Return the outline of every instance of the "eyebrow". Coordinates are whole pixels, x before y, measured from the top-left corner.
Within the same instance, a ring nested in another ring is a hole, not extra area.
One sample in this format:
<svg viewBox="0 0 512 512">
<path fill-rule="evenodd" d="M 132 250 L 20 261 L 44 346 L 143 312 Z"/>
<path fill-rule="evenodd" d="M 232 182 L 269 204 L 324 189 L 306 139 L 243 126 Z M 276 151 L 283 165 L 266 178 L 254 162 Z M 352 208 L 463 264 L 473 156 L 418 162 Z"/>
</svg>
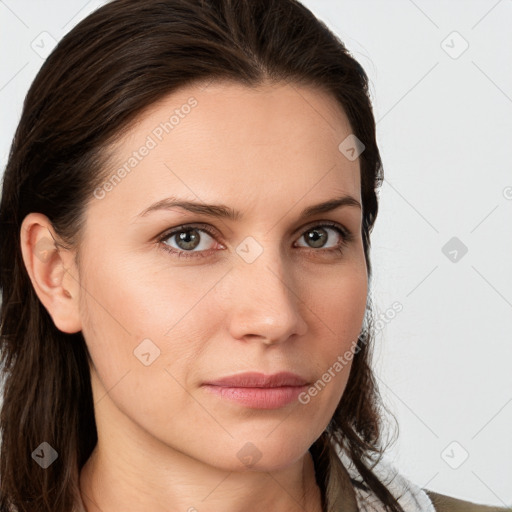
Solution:
<svg viewBox="0 0 512 512">
<path fill-rule="evenodd" d="M 187 200 L 183 200 L 173 197 L 168 197 L 153 204 L 138 214 L 139 218 L 147 215 L 152 212 L 160 210 L 169 210 L 173 208 L 180 208 L 195 213 L 228 220 L 235 221 L 241 220 L 244 215 L 240 212 L 222 204 L 206 204 Z M 360 202 L 350 195 L 345 195 L 317 204 L 306 207 L 300 214 L 299 219 L 301 219 L 323 213 L 329 212 L 341 207 L 355 207 L 362 209 Z"/>
</svg>

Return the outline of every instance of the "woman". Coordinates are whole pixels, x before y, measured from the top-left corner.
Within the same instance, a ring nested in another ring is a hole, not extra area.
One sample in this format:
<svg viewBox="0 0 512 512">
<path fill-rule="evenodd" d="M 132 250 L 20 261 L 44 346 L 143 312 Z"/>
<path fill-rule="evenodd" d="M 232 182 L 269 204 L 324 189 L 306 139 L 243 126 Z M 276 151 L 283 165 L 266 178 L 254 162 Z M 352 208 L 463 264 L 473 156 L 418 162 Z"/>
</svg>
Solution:
<svg viewBox="0 0 512 512">
<path fill-rule="evenodd" d="M 327 511 L 386 510 L 391 511 L 494 510 L 420 489 L 383 462 L 382 407 L 370 365 L 372 346 L 370 239 L 378 208 L 376 192 L 383 178 L 365 72 L 336 37 L 301 4 L 292 0 L 114 0 L 83 20 L 55 47 L 29 90 L 4 177 L 0 214 L 2 311 L 1 330 L 5 386 L 1 417 L 0 502 L 1 511 L 216 511 L 220 510 Z"/>
</svg>

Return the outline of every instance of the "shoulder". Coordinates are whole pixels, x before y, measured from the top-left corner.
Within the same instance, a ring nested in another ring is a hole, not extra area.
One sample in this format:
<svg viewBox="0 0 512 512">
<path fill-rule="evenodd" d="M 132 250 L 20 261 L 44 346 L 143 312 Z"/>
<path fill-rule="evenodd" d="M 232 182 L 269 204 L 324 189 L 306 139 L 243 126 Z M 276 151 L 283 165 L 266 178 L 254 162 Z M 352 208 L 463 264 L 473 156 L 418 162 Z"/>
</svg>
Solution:
<svg viewBox="0 0 512 512">
<path fill-rule="evenodd" d="M 423 488 L 418 485 L 397 469 L 393 462 L 381 456 L 373 465 L 372 470 L 373 472 L 397 500 L 405 512 L 512 512 L 512 507 L 502 507 L 480 504 L 446 495 Z M 379 500 L 373 491 L 369 489 L 346 452 L 338 447 L 336 451 L 351 479 L 356 497 L 359 510 L 367 512 L 385 512 Z"/>
<path fill-rule="evenodd" d="M 436 512 L 512 512 L 512 508 L 499 507 L 479 504 L 445 495 L 437 493 L 427 489 L 422 489 L 431 500 Z"/>
</svg>

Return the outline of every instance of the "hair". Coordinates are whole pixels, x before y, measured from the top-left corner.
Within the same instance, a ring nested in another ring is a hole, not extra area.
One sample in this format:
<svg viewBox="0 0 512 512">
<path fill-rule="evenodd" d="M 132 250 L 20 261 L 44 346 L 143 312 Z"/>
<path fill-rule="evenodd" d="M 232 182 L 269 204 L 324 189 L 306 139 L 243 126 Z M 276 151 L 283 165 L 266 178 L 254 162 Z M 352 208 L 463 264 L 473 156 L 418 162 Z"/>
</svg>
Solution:
<svg viewBox="0 0 512 512">
<path fill-rule="evenodd" d="M 333 97 L 345 112 L 354 135 L 364 143 L 365 149 L 359 157 L 363 213 L 362 236 L 368 275 L 371 281 L 370 236 L 378 211 L 377 191 L 384 177 L 378 146 L 366 72 L 328 27 L 297 0 L 114 0 L 92 13 L 65 35 L 43 64 L 27 94 L 4 174 L 0 213 L 0 284 L 2 295 L 0 329 L 2 376 L 4 386 L 0 425 L 2 441 L 0 457 L 0 511 L 67 512 L 80 503 L 79 473 L 98 441 L 89 369 L 91 359 L 82 333 L 68 334 L 58 330 L 34 291 L 23 261 L 20 246 L 20 226 L 27 213 L 39 212 L 47 216 L 60 239 L 70 247 L 79 249 L 88 200 L 107 175 L 108 150 L 151 105 L 184 86 L 224 80 L 254 87 L 266 82 L 285 82 L 317 88 Z M 321 490 L 323 510 L 333 512 L 341 510 L 344 470 L 336 449 L 344 449 L 364 481 L 360 484 L 375 493 L 388 511 L 403 512 L 402 507 L 373 471 L 374 461 L 383 456 L 383 404 L 371 366 L 374 329 L 371 300 L 368 295 L 364 326 L 359 335 L 347 386 L 328 426 L 309 449 L 315 461 L 316 479 Z M 44 439 L 59 452 L 57 460 L 43 471 L 30 455 Z"/>
</svg>

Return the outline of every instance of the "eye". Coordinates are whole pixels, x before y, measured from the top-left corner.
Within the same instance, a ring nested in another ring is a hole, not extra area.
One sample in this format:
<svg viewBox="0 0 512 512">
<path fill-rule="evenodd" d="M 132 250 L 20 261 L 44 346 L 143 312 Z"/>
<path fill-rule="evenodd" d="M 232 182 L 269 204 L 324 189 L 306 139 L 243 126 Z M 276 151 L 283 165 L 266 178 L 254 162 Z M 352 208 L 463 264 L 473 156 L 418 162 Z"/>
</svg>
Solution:
<svg viewBox="0 0 512 512">
<path fill-rule="evenodd" d="M 216 241 L 214 231 L 206 224 L 191 224 L 180 226 L 164 233 L 157 239 L 164 250 L 180 258 L 203 257 L 207 257 L 211 251 L 207 246 L 212 240 Z M 304 239 L 310 246 L 304 248 L 314 252 L 325 252 L 329 253 L 334 252 L 343 253 L 344 247 L 353 240 L 353 236 L 349 230 L 336 223 L 330 222 L 328 223 L 316 224 L 308 228 L 303 233 L 300 239 Z M 328 232 L 333 232 L 338 235 L 339 241 L 332 246 L 325 248 L 326 241 L 334 237 Z M 176 248 L 167 242 L 173 238 Z"/>
<path fill-rule="evenodd" d="M 208 242 L 208 238 L 214 239 L 214 235 L 208 225 L 202 224 L 200 225 L 190 225 L 180 226 L 174 229 L 170 232 L 166 232 L 159 240 L 162 244 L 163 249 L 179 257 L 203 257 L 208 255 L 210 251 L 205 248 L 203 237 L 200 233 L 206 233 L 206 245 Z M 173 238 L 176 238 L 177 249 L 164 242 Z M 191 252 L 199 247 L 201 250 Z"/>
<path fill-rule="evenodd" d="M 307 229 L 300 239 L 304 239 L 307 243 L 312 245 L 312 250 L 320 248 L 327 252 L 337 251 L 342 254 L 345 247 L 353 238 L 351 232 L 347 229 L 336 223 L 329 222 L 325 224 L 315 225 Z M 329 231 L 336 233 L 340 239 L 340 241 L 334 243 L 334 245 L 326 248 L 325 245 L 327 240 L 331 238 L 336 238 L 329 235 Z M 306 248 L 311 248 L 311 246 Z"/>
</svg>

